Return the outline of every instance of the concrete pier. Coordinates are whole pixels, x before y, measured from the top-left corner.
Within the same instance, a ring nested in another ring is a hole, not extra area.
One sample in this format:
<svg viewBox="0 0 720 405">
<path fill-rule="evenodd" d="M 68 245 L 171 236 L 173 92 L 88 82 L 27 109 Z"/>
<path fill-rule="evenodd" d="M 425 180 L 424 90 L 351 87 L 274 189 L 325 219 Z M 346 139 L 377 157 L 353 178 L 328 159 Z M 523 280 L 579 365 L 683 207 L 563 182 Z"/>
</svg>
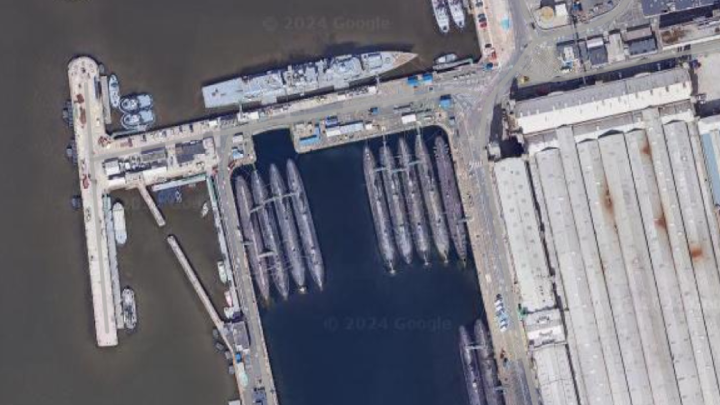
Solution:
<svg viewBox="0 0 720 405">
<path fill-rule="evenodd" d="M 166 224 L 164 217 L 159 209 L 157 205 L 145 186 L 139 185 L 137 188 L 148 207 L 150 211 L 158 226 L 159 227 L 164 227 Z"/>
<path fill-rule="evenodd" d="M 224 228 L 223 229 L 217 198 L 217 191 L 212 176 L 205 176 L 207 188 L 210 199 L 213 216 L 214 225 L 217 233 L 222 260 L 226 269 L 232 269 L 228 253 L 227 239 Z M 234 275 L 233 271 L 227 271 L 228 281 L 230 285 L 230 291 L 233 302 L 232 311 L 236 314 L 240 312 L 240 302 Z"/>
<path fill-rule="evenodd" d="M 231 265 L 228 269 L 232 270 L 238 295 L 240 300 L 240 305 L 247 327 L 251 344 L 250 351 L 245 357 L 245 361 L 248 365 L 249 387 L 242 398 L 244 404 L 253 404 L 253 393 L 262 391 L 265 395 L 268 405 L 278 405 L 278 399 L 271 365 L 269 359 L 259 308 L 259 304 L 255 291 L 242 236 L 231 181 L 232 170 L 227 170 L 232 144 L 230 138 L 223 138 L 218 145 L 220 160 L 218 173 L 215 181 L 220 217 L 227 241 L 228 252 Z"/>
<path fill-rule="evenodd" d="M 91 291 L 92 295 L 96 339 L 99 347 L 117 346 L 118 342 L 116 322 L 116 314 L 113 299 L 110 264 L 105 219 L 101 206 L 104 193 L 102 186 L 98 185 L 96 173 L 100 171 L 93 159 L 95 145 L 107 138 L 104 126 L 102 102 L 98 93 L 99 70 L 96 62 L 86 56 L 72 60 L 68 67 L 68 74 L 73 113 L 74 133 L 78 159 L 78 174 L 81 187 L 81 192 Z"/>
</svg>

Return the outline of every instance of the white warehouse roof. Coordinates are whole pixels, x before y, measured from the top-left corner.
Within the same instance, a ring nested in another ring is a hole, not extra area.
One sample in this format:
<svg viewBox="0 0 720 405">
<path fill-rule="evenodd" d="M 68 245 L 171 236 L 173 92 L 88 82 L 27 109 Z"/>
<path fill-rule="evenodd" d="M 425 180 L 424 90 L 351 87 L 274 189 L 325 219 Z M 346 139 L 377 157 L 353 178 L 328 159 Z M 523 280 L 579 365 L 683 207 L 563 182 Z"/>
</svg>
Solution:
<svg viewBox="0 0 720 405">
<path fill-rule="evenodd" d="M 683 69 L 674 69 L 583 88 L 559 94 L 517 102 L 515 109 L 517 124 L 524 134 L 528 134 L 610 116 L 689 99 L 692 92 L 692 86 L 688 72 Z"/>
<path fill-rule="evenodd" d="M 520 158 L 509 158 L 498 162 L 494 167 L 494 171 L 500 198 L 502 214 L 508 234 L 508 242 L 522 297 L 522 305 L 530 312 L 554 307 L 555 303 L 549 270 L 540 234 L 539 224 L 532 195 L 532 188 L 525 162 Z"/>
</svg>

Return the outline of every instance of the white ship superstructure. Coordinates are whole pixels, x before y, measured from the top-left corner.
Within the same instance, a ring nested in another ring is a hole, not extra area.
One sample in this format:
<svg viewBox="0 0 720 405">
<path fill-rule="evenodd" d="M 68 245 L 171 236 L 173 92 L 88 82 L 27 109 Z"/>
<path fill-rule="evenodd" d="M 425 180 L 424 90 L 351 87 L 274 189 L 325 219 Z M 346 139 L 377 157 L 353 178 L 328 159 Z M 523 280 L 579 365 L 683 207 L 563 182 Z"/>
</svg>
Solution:
<svg viewBox="0 0 720 405">
<path fill-rule="evenodd" d="M 375 52 L 369 53 L 345 55 L 332 58 L 326 58 L 313 62 L 291 65 L 284 69 L 271 70 L 260 74 L 239 77 L 202 87 L 205 108 L 215 108 L 246 104 L 275 104 L 279 98 L 299 96 L 322 90 L 337 90 L 346 88 L 355 83 L 375 77 L 402 66 L 417 56 L 413 53 L 399 52 Z"/>
</svg>

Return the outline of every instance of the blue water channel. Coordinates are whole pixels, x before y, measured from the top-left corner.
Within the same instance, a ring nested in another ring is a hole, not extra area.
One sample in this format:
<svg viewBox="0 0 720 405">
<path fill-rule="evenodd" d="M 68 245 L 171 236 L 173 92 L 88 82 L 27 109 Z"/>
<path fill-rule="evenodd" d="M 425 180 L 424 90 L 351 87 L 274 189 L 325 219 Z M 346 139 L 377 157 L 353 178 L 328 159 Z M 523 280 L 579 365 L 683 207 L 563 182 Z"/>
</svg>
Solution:
<svg viewBox="0 0 720 405">
<path fill-rule="evenodd" d="M 297 156 L 285 130 L 257 136 L 258 168 L 266 179 L 270 163 L 283 165 L 287 158 L 295 158 L 303 177 L 326 266 L 325 291 L 311 290 L 304 294 L 293 291 L 287 302 L 275 302 L 263 309 L 263 321 L 280 400 L 287 405 L 465 404 L 467 399 L 458 346 L 458 326 L 472 322 L 481 315 L 482 305 L 473 262 L 464 267 L 454 258 L 446 265 L 436 258 L 427 268 L 416 258 L 413 266 L 401 267 L 393 277 L 384 268 L 377 247 L 362 171 L 362 142 Z M 392 136 L 387 139 L 394 151 L 398 136 L 414 140 L 413 133 Z M 438 129 L 428 129 L 423 132 L 429 147 L 432 137 L 438 134 Z M 376 153 L 381 141 L 375 140 L 370 145 Z"/>
</svg>

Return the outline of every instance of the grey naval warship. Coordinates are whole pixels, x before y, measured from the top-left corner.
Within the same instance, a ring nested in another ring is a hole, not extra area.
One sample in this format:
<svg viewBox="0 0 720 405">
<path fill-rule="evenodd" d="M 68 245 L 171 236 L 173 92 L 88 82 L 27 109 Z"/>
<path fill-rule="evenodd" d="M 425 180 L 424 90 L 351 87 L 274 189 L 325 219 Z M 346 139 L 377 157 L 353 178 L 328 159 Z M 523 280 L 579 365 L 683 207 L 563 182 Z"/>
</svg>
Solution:
<svg viewBox="0 0 720 405">
<path fill-rule="evenodd" d="M 337 90 L 347 88 L 354 84 L 368 80 L 404 65 L 415 58 L 417 54 L 404 52 L 370 52 L 372 53 L 352 54 L 320 59 L 316 61 L 291 65 L 285 68 L 272 70 L 262 73 L 234 78 L 205 86 L 202 90 L 205 108 L 215 108 L 251 104 L 272 104 L 277 102 L 279 98 L 305 95 L 324 90 Z"/>
</svg>

